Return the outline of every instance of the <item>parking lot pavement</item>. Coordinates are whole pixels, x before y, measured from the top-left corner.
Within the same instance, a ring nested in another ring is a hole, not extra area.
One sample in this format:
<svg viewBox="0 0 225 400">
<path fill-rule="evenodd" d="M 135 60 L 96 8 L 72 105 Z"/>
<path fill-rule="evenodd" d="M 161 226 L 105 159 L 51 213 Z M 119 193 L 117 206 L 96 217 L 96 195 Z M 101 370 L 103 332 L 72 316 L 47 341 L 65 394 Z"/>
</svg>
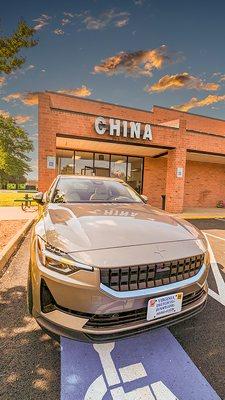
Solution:
<svg viewBox="0 0 225 400">
<path fill-rule="evenodd" d="M 0 390 L 0 398 L 3 400 L 32 400 L 41 399 L 56 400 L 60 398 L 60 352 L 59 345 L 42 332 L 33 319 L 28 316 L 26 306 L 26 285 L 29 254 L 29 235 L 25 240 L 0 281 Z"/>
<path fill-rule="evenodd" d="M 60 399 L 60 374 L 62 373 L 62 387 L 61 400 L 93 400 L 103 399 L 105 391 L 104 382 L 108 383 L 112 390 L 110 396 L 104 399 L 150 400 L 206 400 L 225 399 L 225 341 L 224 337 L 225 327 L 225 305 L 224 301 L 225 289 L 225 220 L 213 220 L 191 221 L 205 233 L 213 250 L 215 257 L 212 270 L 209 277 L 210 297 L 205 310 L 198 316 L 167 329 L 157 330 L 115 343 L 115 349 L 103 348 L 68 340 L 62 339 L 63 347 L 61 357 L 62 368 L 60 370 L 60 355 L 59 346 L 40 331 L 36 324 L 26 313 L 25 299 L 26 295 L 26 279 L 28 264 L 28 254 L 29 238 L 25 240 L 1 281 L 1 362 L 1 375 L 0 396 L 3 400 L 20 399 Z M 99 377 L 97 384 L 99 390 L 98 397 L 93 397 L 93 387 L 89 388 L 95 371 Z M 81 397 L 81 392 L 75 396 L 76 387 L 89 390 L 87 398 Z M 137 382 L 140 396 L 136 396 L 137 392 L 132 394 L 133 387 L 137 388 L 133 382 Z M 117 383 L 119 379 L 129 385 L 127 389 Z M 183 393 L 183 397 L 179 398 L 177 394 Z M 193 387 L 193 393 L 190 397 L 190 391 Z M 136 368 L 128 368 L 134 364 Z M 175 390 L 177 383 L 180 388 Z M 126 395 L 121 391 L 127 390 Z"/>
</svg>

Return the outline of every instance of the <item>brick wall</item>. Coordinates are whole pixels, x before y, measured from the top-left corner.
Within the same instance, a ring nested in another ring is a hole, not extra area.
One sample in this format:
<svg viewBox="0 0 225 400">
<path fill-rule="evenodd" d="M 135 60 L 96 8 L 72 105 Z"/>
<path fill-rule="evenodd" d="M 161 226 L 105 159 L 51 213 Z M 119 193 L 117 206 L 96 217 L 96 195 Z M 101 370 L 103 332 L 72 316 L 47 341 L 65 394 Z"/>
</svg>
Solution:
<svg viewBox="0 0 225 400">
<path fill-rule="evenodd" d="M 225 165 L 213 163 L 201 162 L 188 161 L 186 167 L 186 173 L 184 194 L 184 207 L 215 207 L 218 200 L 225 200 Z"/>
<path fill-rule="evenodd" d="M 171 212 L 180 212 L 184 207 L 192 207 L 196 206 L 213 207 L 219 199 L 225 197 L 224 190 L 224 165 L 207 163 L 191 162 L 186 162 L 187 150 L 191 150 L 214 153 L 225 155 L 225 121 L 218 120 L 158 107 L 153 107 L 153 112 L 129 108 L 101 102 L 97 102 L 65 95 L 45 92 L 39 95 L 39 190 L 46 190 L 56 175 L 56 170 L 47 169 L 47 156 L 56 156 L 56 138 L 58 134 L 62 134 L 71 136 L 91 138 L 104 141 L 109 139 L 108 135 L 99 136 L 94 130 L 94 123 L 96 116 L 109 117 L 152 124 L 153 140 L 149 142 L 139 139 L 133 139 L 132 144 L 141 143 L 148 146 L 157 146 L 168 149 L 168 159 L 154 159 L 146 157 L 145 161 L 144 182 L 144 194 L 148 195 L 152 205 L 161 207 L 161 194 L 167 194 L 167 210 Z M 113 136 L 113 142 L 131 142 L 129 138 L 117 137 Z M 177 177 L 176 171 L 178 167 L 183 167 L 184 174 L 182 178 Z M 173 123 L 170 127 L 160 125 L 160 123 L 178 120 L 178 125 Z"/>
<path fill-rule="evenodd" d="M 197 207 L 215 207 L 218 200 L 225 200 L 225 165 L 222 165 L 214 163 L 203 162 L 187 161 L 186 168 L 184 188 L 184 208 Z M 166 193 L 167 160 L 166 158 L 156 159 L 146 158 L 144 180 L 143 193 L 148 195 L 150 204 L 161 209 L 162 202 L 161 201 L 161 195 Z M 168 198 L 167 200 L 167 206 L 168 204 Z M 175 201 L 174 204 L 176 206 Z"/>
<path fill-rule="evenodd" d="M 208 133 L 225 136 L 225 121 L 204 116 L 183 112 L 172 109 L 168 109 L 163 107 L 153 106 L 153 119 L 154 123 L 164 122 L 176 119 L 185 119 L 187 124 L 187 130 L 192 130 L 200 132 Z"/>
<path fill-rule="evenodd" d="M 166 192 L 166 180 L 167 162 L 167 158 L 160 158 L 154 159 L 146 156 L 144 163 L 144 175 L 143 190 L 143 194 L 147 195 L 149 199 L 149 203 L 154 206 L 160 208 L 162 204 L 162 200 L 161 195 L 164 195 Z"/>
</svg>

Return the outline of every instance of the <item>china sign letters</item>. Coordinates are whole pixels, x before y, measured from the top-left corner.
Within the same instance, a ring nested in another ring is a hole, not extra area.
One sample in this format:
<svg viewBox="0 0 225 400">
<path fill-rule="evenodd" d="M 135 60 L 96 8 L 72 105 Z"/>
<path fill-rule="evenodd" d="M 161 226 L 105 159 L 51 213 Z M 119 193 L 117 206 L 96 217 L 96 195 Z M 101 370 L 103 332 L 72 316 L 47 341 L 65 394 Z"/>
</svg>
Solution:
<svg viewBox="0 0 225 400">
<path fill-rule="evenodd" d="M 143 129 L 141 129 L 141 122 L 134 122 L 122 121 L 118 119 L 114 119 L 110 118 L 109 120 L 109 124 L 106 123 L 106 119 L 102 117 L 97 117 L 95 121 L 95 130 L 99 135 L 103 135 L 107 133 L 112 136 L 118 136 L 140 139 L 148 140 L 152 140 L 152 133 L 150 124 L 145 124 Z"/>
</svg>

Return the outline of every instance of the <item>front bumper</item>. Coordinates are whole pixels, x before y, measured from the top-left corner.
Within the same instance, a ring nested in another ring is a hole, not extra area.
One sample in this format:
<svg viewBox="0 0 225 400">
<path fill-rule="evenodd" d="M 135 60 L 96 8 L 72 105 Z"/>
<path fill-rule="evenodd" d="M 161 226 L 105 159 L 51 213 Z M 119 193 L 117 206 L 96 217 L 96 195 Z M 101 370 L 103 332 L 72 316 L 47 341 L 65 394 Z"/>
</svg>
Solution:
<svg viewBox="0 0 225 400">
<path fill-rule="evenodd" d="M 105 286 L 100 283 L 98 270 L 94 272 L 80 271 L 72 276 L 62 276 L 55 272 L 46 270 L 43 266 L 35 264 L 32 281 L 34 306 L 33 307 L 33 314 L 37 321 L 42 328 L 53 334 L 67 337 L 73 339 L 95 342 L 101 342 L 129 336 L 155 328 L 155 327 L 172 325 L 196 314 L 203 309 L 206 303 L 208 291 L 208 287 L 206 282 L 209 266 L 204 264 L 198 274 L 188 279 L 168 285 L 146 289 L 124 292 L 117 292 Z M 178 313 L 152 321 L 147 321 L 146 316 L 148 299 L 178 292 L 182 290 L 184 298 L 182 310 Z M 41 304 L 40 294 L 41 284 L 42 280 L 46 284 L 55 301 L 55 307 L 53 311 L 47 312 L 43 312 Z M 115 322 L 115 315 L 119 316 Z M 133 315 L 138 316 L 133 319 Z"/>
<path fill-rule="evenodd" d="M 55 336 L 61 336 L 77 340 L 97 343 L 101 343 L 124 338 L 148 331 L 155 328 L 165 326 L 170 326 L 183 321 L 188 318 L 195 316 L 204 309 L 207 301 L 207 292 L 205 292 L 197 303 L 188 309 L 183 309 L 182 312 L 167 317 L 161 318 L 155 321 L 144 321 L 134 326 L 124 326 L 120 329 L 106 330 L 85 329 L 84 324 L 84 320 L 81 318 L 72 316 L 73 320 L 69 318 L 65 321 L 65 315 L 60 311 L 53 311 L 51 316 L 47 318 L 42 315 L 35 318 L 40 327 L 50 335 Z M 65 325 L 58 324 L 54 321 L 63 318 Z M 81 330 L 74 330 L 74 325 L 80 326 Z"/>
</svg>

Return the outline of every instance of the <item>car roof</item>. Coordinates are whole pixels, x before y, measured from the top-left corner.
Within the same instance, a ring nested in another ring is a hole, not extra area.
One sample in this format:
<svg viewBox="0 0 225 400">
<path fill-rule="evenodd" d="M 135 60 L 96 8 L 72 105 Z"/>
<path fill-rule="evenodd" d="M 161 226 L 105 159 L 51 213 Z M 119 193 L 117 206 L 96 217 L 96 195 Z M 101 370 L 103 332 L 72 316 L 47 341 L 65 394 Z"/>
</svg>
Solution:
<svg viewBox="0 0 225 400">
<path fill-rule="evenodd" d="M 69 175 L 61 175 L 61 174 L 56 177 L 58 178 L 64 178 L 75 179 L 73 178 L 80 179 L 96 180 L 110 180 L 114 181 L 125 182 L 122 179 L 109 177 L 95 176 L 78 175 L 71 174 Z"/>
</svg>

